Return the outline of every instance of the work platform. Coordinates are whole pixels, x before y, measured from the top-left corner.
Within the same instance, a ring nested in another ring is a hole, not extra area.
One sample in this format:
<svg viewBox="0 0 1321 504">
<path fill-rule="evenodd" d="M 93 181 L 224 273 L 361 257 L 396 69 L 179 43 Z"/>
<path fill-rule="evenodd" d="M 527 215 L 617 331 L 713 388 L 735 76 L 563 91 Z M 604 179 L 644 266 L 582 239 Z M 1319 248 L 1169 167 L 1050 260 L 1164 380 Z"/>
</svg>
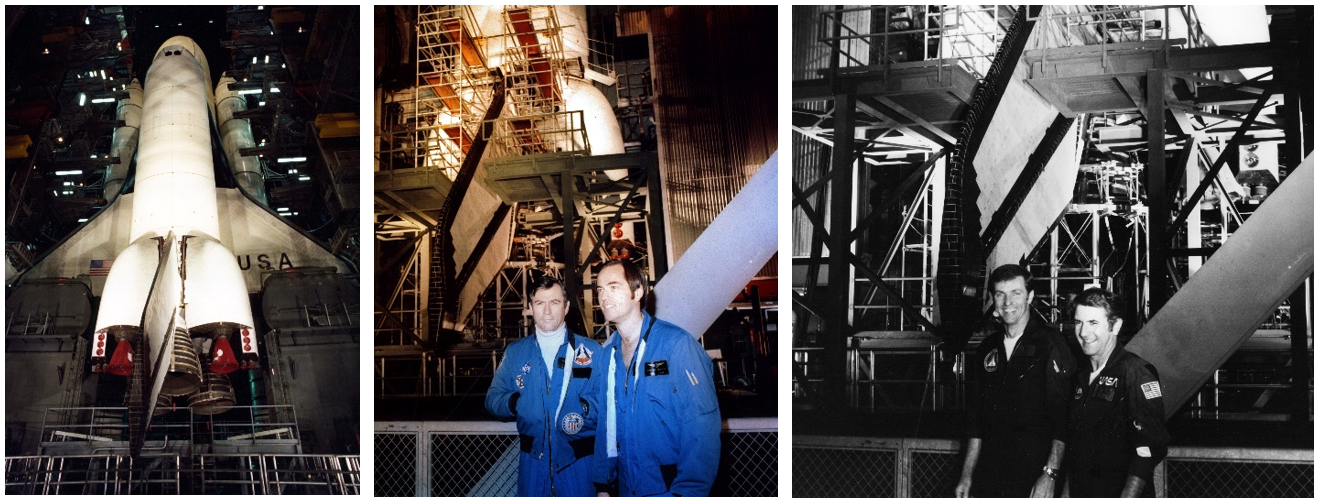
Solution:
<svg viewBox="0 0 1321 504">
<path fill-rule="evenodd" d="M 1276 61 L 1276 47 L 1268 43 L 1184 49 L 1184 39 L 1172 39 L 1025 51 L 1023 59 L 1030 69 L 1026 82 L 1066 116 L 1071 117 L 1084 113 L 1124 111 L 1139 111 L 1145 109 L 1143 80 L 1149 70 L 1167 70 L 1171 72 L 1192 74 L 1201 72 L 1230 71 L 1253 67 L 1272 67 Z M 1167 102 L 1180 101 L 1168 84 L 1165 89 Z M 1257 97 L 1250 95 L 1242 99 L 1250 103 Z M 1219 83 L 1222 88 L 1229 84 Z"/>
</svg>

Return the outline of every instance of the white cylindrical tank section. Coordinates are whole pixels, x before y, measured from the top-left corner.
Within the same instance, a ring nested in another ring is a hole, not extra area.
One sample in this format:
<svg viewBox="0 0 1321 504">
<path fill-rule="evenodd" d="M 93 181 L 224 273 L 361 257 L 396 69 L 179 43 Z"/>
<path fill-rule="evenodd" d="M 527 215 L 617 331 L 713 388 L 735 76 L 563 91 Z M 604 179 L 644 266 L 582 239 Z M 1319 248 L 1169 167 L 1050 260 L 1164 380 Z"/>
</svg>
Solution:
<svg viewBox="0 0 1321 504">
<path fill-rule="evenodd" d="M 171 227 L 177 229 L 180 235 L 204 235 L 215 238 L 219 236 L 216 189 L 210 145 L 209 95 L 211 90 L 204 64 L 195 43 L 186 37 L 172 37 L 158 50 L 146 77 L 133 209 L 129 240 L 133 242 L 144 236 L 164 236 Z"/>
<path fill-rule="evenodd" d="M 565 110 L 583 112 L 584 127 L 586 131 L 591 155 L 621 154 L 625 152 L 624 144 L 620 127 L 612 106 L 601 91 L 589 81 L 570 77 L 565 77 Z M 621 180 L 627 176 L 627 170 L 606 170 L 606 175 L 613 180 Z"/>
<path fill-rule="evenodd" d="M 557 5 L 552 7 L 556 13 L 561 31 L 564 59 L 568 60 L 575 59 L 581 59 L 581 63 L 585 66 L 589 60 L 589 44 L 587 30 L 587 7 L 583 5 L 568 6 L 564 5 Z"/>
<path fill-rule="evenodd" d="M 268 202 L 259 158 L 255 156 L 241 156 L 240 150 L 256 146 L 248 119 L 234 117 L 239 113 L 247 110 L 246 98 L 229 89 L 229 84 L 236 82 L 233 78 L 223 74 L 215 90 L 217 117 L 222 144 L 233 175 L 240 188 L 253 199 L 263 205 Z"/>
<path fill-rule="evenodd" d="M 117 255 L 107 277 L 99 306 L 95 323 L 96 332 L 127 326 L 137 328 L 141 326 L 144 308 L 159 261 L 159 243 L 156 239 L 144 237 L 131 244 Z"/>
<path fill-rule="evenodd" d="M 214 336 L 216 332 L 226 329 L 228 335 L 238 334 L 238 326 L 253 328 L 251 307 L 245 282 L 235 258 L 235 254 L 222 244 L 210 238 L 198 236 L 186 239 L 185 260 L 184 302 L 188 322 L 193 337 Z"/>
<path fill-rule="evenodd" d="M 591 155 L 619 154 L 624 152 L 622 134 L 612 106 L 601 91 L 588 81 L 570 77 L 565 77 L 565 108 L 570 111 L 582 111 L 585 127 L 591 148 Z"/>
<path fill-rule="evenodd" d="M 110 154 L 119 158 L 118 162 L 108 167 L 104 187 L 104 195 L 107 202 L 113 202 L 119 194 L 126 178 L 127 172 L 137 145 L 142 116 L 143 92 L 142 87 L 137 79 L 133 79 L 126 89 L 128 94 L 127 98 L 119 100 L 116 113 L 116 119 L 124 122 L 124 126 L 119 126 L 113 134 Z"/>
</svg>

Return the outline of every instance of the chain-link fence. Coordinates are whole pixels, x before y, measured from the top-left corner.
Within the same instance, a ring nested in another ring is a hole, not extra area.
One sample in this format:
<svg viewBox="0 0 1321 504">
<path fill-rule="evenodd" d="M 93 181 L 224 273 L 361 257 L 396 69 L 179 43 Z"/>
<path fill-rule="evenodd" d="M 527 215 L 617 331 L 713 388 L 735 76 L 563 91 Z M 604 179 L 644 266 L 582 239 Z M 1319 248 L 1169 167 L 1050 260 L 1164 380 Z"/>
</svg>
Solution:
<svg viewBox="0 0 1321 504">
<path fill-rule="evenodd" d="M 504 422 L 377 422 L 375 435 L 374 496 L 514 496 L 517 486 L 518 458 L 518 440 L 515 424 Z M 763 419 L 726 419 L 722 433 L 720 469 L 711 492 L 711 496 L 776 496 L 778 489 L 778 426 L 775 418 Z M 419 461 L 418 454 L 426 454 L 427 458 Z"/>
<path fill-rule="evenodd" d="M 360 461 L 358 456 L 336 455 L 288 455 L 211 454 L 205 455 L 145 454 L 135 457 L 123 454 L 99 455 L 43 455 L 5 458 L 5 494 L 140 495 L 181 494 L 280 495 L 352 495 L 360 493 Z"/>
<path fill-rule="evenodd" d="M 793 497 L 952 497 L 961 471 L 962 458 L 961 443 L 957 440 L 794 436 Z M 1153 476 L 1156 497 L 1226 498 L 1313 497 L 1313 451 L 1245 448 L 1172 447 L 1168 456 L 1157 468 Z"/>
</svg>

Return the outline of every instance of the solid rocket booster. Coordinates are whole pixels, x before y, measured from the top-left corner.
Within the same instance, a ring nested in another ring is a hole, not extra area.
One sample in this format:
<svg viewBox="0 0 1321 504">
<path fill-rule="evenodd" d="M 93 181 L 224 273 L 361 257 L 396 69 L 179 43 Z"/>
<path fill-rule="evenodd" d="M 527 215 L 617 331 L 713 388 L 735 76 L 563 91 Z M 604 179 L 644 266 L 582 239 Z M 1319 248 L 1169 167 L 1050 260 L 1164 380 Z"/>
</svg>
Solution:
<svg viewBox="0 0 1321 504">
<path fill-rule="evenodd" d="M 211 150 L 211 118 L 215 113 L 206 58 L 193 40 L 178 35 L 166 41 L 157 52 L 146 76 L 138 144 L 136 185 L 129 230 L 130 245 L 117 256 L 107 279 L 97 317 L 93 357 L 104 359 L 109 349 L 99 343 L 111 338 L 129 341 L 143 334 L 147 339 L 148 360 L 173 359 L 173 355 L 160 351 L 168 346 L 169 331 L 154 331 L 156 312 L 147 310 L 150 299 L 177 299 L 178 315 L 171 320 L 187 322 L 188 335 L 195 340 L 228 337 L 242 362 L 255 364 L 257 357 L 252 315 L 246 287 L 233 252 L 218 239 L 222 236 L 218 215 L 217 194 Z M 162 250 L 178 251 L 178 268 L 159 268 Z M 215 348 L 219 345 L 198 341 L 197 348 Z M 169 369 L 172 362 L 166 362 L 150 369 Z M 178 243 L 161 243 L 173 239 Z"/>
</svg>

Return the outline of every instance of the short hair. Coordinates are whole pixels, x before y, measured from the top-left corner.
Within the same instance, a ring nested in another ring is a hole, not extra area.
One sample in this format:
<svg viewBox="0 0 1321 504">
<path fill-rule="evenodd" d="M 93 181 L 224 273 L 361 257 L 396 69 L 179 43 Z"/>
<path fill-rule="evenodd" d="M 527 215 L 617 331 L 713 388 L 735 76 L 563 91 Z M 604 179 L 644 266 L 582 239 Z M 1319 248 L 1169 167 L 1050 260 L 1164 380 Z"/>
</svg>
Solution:
<svg viewBox="0 0 1321 504">
<path fill-rule="evenodd" d="M 1004 282 L 1009 281 L 1015 278 L 1023 278 L 1025 286 L 1029 292 L 1034 290 L 1032 285 L 1033 277 L 1030 271 L 1026 268 L 1020 265 L 1012 263 L 1007 263 L 996 268 L 991 274 L 989 278 L 989 286 L 993 292 L 995 285 Z"/>
<path fill-rule="evenodd" d="M 1072 309 L 1076 313 L 1078 306 L 1085 306 L 1097 308 L 1102 308 L 1105 312 L 1107 318 L 1113 327 L 1113 322 L 1119 318 L 1119 312 L 1121 305 L 1121 300 L 1120 296 L 1102 288 L 1094 287 L 1085 290 L 1073 299 L 1072 304 Z"/>
<path fill-rule="evenodd" d="M 567 303 L 568 299 L 568 293 L 562 281 L 549 274 L 546 274 L 534 281 L 530 295 L 535 296 L 539 291 L 552 288 L 559 285 Z"/>
<path fill-rule="evenodd" d="M 640 288 L 644 289 L 643 294 L 644 298 L 647 293 L 646 286 L 646 279 L 640 267 L 629 259 L 623 258 L 617 258 L 609 261 L 604 264 L 599 271 L 603 271 L 607 268 L 614 265 L 620 265 L 623 269 L 625 278 L 629 285 L 630 291 L 634 291 Z"/>
</svg>

